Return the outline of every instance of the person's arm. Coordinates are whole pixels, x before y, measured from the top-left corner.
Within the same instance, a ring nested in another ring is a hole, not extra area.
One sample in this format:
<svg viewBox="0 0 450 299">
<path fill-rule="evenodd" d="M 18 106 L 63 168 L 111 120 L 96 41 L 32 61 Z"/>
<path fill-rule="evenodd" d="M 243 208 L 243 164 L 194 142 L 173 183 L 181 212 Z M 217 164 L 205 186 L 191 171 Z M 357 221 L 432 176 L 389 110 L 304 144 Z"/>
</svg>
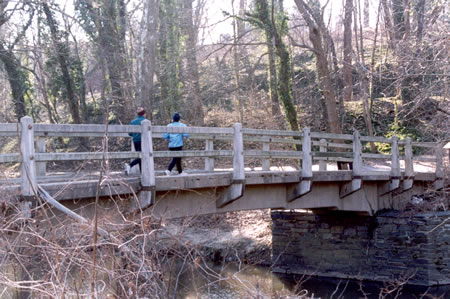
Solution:
<svg viewBox="0 0 450 299">
<path fill-rule="evenodd" d="M 162 136 L 162 138 L 169 140 L 170 140 L 170 134 L 168 133 L 163 133 Z M 171 125 L 166 126 L 168 127 Z"/>
<path fill-rule="evenodd" d="M 183 138 L 189 138 L 190 136 L 190 134 L 188 133 L 184 133 L 182 134 Z M 183 126 L 183 127 L 187 127 L 184 123 Z"/>
</svg>

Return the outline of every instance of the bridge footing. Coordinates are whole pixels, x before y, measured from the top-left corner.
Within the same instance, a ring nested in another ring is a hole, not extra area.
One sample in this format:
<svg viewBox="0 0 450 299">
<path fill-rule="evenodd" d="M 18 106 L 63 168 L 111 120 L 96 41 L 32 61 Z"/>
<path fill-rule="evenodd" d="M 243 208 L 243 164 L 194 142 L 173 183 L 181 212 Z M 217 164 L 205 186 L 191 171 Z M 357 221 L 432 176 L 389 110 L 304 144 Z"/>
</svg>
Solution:
<svg viewBox="0 0 450 299">
<path fill-rule="evenodd" d="M 318 214 L 282 211 L 272 211 L 272 217 L 273 223 L 272 234 L 274 272 L 352 279 L 391 282 L 396 279 L 403 280 L 408 279 L 409 284 L 432 286 L 437 285 L 450 285 L 450 261 L 448 255 L 450 251 L 450 227 L 448 223 L 450 212 L 424 213 L 409 217 L 401 216 L 399 212 L 390 212 L 375 216 L 365 216 L 350 212 L 328 211 L 322 214 Z"/>
</svg>

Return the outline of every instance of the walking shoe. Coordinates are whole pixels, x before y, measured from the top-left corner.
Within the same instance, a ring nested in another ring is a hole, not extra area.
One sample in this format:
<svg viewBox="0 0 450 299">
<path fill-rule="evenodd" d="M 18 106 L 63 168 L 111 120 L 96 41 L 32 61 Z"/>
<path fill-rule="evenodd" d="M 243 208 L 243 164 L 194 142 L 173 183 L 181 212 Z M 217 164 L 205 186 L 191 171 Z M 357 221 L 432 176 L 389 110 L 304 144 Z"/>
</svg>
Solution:
<svg viewBox="0 0 450 299">
<path fill-rule="evenodd" d="M 178 174 L 181 176 L 184 176 L 189 175 L 187 173 L 183 172 Z"/>
<path fill-rule="evenodd" d="M 124 172 L 126 176 L 127 174 L 127 177 L 130 173 L 131 168 L 129 164 L 127 163 L 125 163 L 124 168 Z"/>
<path fill-rule="evenodd" d="M 168 176 L 172 175 L 171 174 L 171 171 L 167 170 L 165 170 L 165 174 Z"/>
</svg>

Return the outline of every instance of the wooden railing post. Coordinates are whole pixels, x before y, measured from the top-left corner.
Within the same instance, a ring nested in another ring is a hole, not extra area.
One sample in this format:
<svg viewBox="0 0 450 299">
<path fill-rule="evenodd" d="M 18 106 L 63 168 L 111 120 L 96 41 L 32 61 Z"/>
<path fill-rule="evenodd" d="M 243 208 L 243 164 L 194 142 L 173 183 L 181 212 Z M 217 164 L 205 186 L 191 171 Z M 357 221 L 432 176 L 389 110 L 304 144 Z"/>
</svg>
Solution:
<svg viewBox="0 0 450 299">
<path fill-rule="evenodd" d="M 391 166 L 390 181 L 384 184 L 381 188 L 379 194 L 379 196 L 386 195 L 384 194 L 390 193 L 396 190 L 400 187 L 400 169 L 399 158 L 398 137 L 393 135 L 392 139 L 391 152 Z"/>
<path fill-rule="evenodd" d="M 45 137 L 39 136 L 36 139 L 36 152 L 41 153 L 45 153 L 46 151 L 46 141 Z M 37 176 L 45 176 L 46 174 L 46 162 L 36 162 L 36 170 Z"/>
<path fill-rule="evenodd" d="M 353 137 L 353 161 L 352 180 L 351 182 L 343 184 L 340 189 L 340 197 L 343 198 L 361 189 L 362 185 L 362 168 L 363 164 L 362 159 L 362 148 L 360 134 L 357 130 L 354 130 Z"/>
<path fill-rule="evenodd" d="M 405 138 L 405 178 L 403 182 L 403 186 L 402 187 L 403 191 L 407 191 L 413 187 L 414 179 L 414 174 L 413 157 L 412 146 L 412 142 L 410 137 Z"/>
<path fill-rule="evenodd" d="M 433 184 L 433 189 L 435 190 L 439 190 L 443 188 L 444 186 L 444 165 L 443 161 L 444 151 L 444 144 L 442 143 L 437 143 L 435 149 L 436 160 L 435 177 L 435 181 Z"/>
<path fill-rule="evenodd" d="M 270 159 L 266 158 L 265 157 L 262 161 L 262 170 L 265 171 L 269 171 L 270 169 Z M 270 143 L 266 142 L 264 142 L 262 146 L 262 151 L 270 151 Z"/>
<path fill-rule="evenodd" d="M 31 217 L 31 200 L 35 197 L 37 190 L 36 165 L 35 158 L 34 135 L 33 121 L 31 117 L 26 116 L 21 118 L 20 122 L 21 124 L 21 141 L 20 146 L 22 158 L 21 169 L 21 194 L 24 199 L 27 199 L 23 202 L 22 211 L 24 218 L 28 218 Z"/>
<path fill-rule="evenodd" d="M 320 149 L 319 147 L 320 152 L 327 152 L 326 140 L 324 139 L 320 139 Z M 319 160 L 319 171 L 326 171 L 327 169 L 327 162 L 323 160 Z"/>
<path fill-rule="evenodd" d="M 242 125 L 239 123 L 235 123 L 233 126 L 234 133 L 233 138 L 233 167 L 232 184 L 223 192 L 221 196 L 216 202 L 216 206 L 219 208 L 223 207 L 228 204 L 235 200 L 241 198 L 244 192 L 245 181 L 244 154 L 243 138 Z"/>
<path fill-rule="evenodd" d="M 310 128 L 305 127 L 303 130 L 302 147 L 302 160 L 301 181 L 293 186 L 289 187 L 287 191 L 287 201 L 289 202 L 301 197 L 311 191 L 312 183 L 312 163 L 311 140 Z"/>
<path fill-rule="evenodd" d="M 205 171 L 209 171 L 210 172 L 214 171 L 214 166 L 215 168 L 214 162 L 215 162 L 213 157 L 206 157 L 205 160 Z M 206 139 L 205 142 L 205 151 L 212 151 L 214 148 L 214 141 L 211 139 Z"/>
<path fill-rule="evenodd" d="M 141 182 L 142 188 L 139 194 L 139 204 L 141 209 L 145 208 L 153 204 L 155 200 L 155 179 L 154 160 L 153 153 L 152 132 L 152 128 L 150 120 L 144 120 L 141 124 L 141 163 L 142 167 L 141 172 Z"/>
</svg>

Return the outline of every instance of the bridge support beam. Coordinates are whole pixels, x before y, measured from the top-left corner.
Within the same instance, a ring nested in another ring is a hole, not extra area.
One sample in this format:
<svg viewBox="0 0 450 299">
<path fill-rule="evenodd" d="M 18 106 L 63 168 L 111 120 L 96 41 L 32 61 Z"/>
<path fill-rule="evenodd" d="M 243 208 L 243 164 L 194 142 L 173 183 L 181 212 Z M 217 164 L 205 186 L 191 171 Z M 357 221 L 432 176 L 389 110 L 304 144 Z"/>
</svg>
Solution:
<svg viewBox="0 0 450 299">
<path fill-rule="evenodd" d="M 312 165 L 311 142 L 311 138 L 310 129 L 305 127 L 303 130 L 302 147 L 302 160 L 301 181 L 293 186 L 288 187 L 287 192 L 287 201 L 290 202 L 303 196 L 311 191 L 312 183 Z"/>
<path fill-rule="evenodd" d="M 228 186 L 225 191 L 221 194 L 219 198 L 216 202 L 216 207 L 221 208 L 243 196 L 245 187 L 245 179 L 244 156 L 243 138 L 242 125 L 239 123 L 235 123 L 233 126 L 234 131 L 233 144 L 233 170 L 232 185 Z"/>
<path fill-rule="evenodd" d="M 392 139 L 392 143 L 391 154 L 392 158 L 391 165 L 391 175 L 390 180 L 382 185 L 379 192 L 379 196 L 382 196 L 397 190 L 400 188 L 400 171 L 399 156 L 398 141 L 398 137 L 393 135 Z"/>
<path fill-rule="evenodd" d="M 155 199 L 155 192 L 156 188 L 155 181 L 154 159 L 153 155 L 152 132 L 152 128 L 150 120 L 144 120 L 141 124 L 141 163 L 142 167 L 141 172 L 141 182 L 142 188 L 138 195 L 138 202 L 139 206 L 134 208 L 139 209 L 144 209 L 152 205 Z"/>
<path fill-rule="evenodd" d="M 359 131 L 355 130 L 353 134 L 353 174 L 352 181 L 344 184 L 340 188 L 340 198 L 344 198 L 357 191 L 361 189 L 362 185 L 362 149 Z"/>
</svg>

